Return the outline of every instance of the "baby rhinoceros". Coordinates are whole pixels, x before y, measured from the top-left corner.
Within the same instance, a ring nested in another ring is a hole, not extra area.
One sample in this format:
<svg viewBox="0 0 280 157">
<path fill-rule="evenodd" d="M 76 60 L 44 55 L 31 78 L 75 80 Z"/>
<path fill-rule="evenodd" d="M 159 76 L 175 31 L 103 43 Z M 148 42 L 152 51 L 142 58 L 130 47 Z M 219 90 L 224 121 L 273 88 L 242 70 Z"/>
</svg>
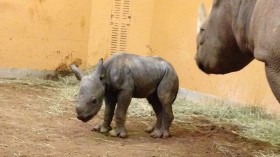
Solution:
<svg viewBox="0 0 280 157">
<path fill-rule="evenodd" d="M 146 98 L 151 105 L 156 115 L 157 120 L 153 126 L 149 126 L 146 130 L 146 132 L 151 133 L 151 136 L 157 138 L 166 138 L 170 136 L 169 128 L 174 118 L 172 109 L 172 105 L 177 95 L 179 84 L 178 76 L 170 63 L 158 57 L 140 56 L 134 54 L 124 53 L 119 53 L 112 55 L 103 65 L 103 58 L 100 59 L 94 71 L 90 75 L 86 76 L 73 64 L 70 66 L 78 80 L 81 80 L 80 87 L 77 99 L 76 110 L 78 119 L 84 122 L 88 121 L 95 116 L 102 106 L 103 98 L 105 98 L 105 111 L 103 124 L 95 126 L 93 130 L 103 133 L 109 132 L 110 136 L 127 137 L 127 132 L 125 127 L 125 123 L 127 111 L 132 98 Z M 110 125 L 114 115 L 116 126 L 113 130 Z"/>
</svg>

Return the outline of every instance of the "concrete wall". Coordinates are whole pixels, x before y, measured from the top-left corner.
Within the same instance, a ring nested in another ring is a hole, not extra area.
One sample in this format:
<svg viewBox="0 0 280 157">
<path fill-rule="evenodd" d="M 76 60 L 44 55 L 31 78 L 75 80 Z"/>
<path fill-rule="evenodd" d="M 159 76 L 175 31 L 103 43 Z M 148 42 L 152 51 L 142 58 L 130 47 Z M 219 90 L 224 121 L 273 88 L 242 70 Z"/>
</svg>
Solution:
<svg viewBox="0 0 280 157">
<path fill-rule="evenodd" d="M 0 0 L 0 34 L 2 35 L 0 41 L 0 75 L 9 76 L 13 74 L 23 76 L 21 70 L 31 75 L 33 73 L 39 76 L 38 71 L 44 71 L 39 75 L 41 76 L 47 71 L 65 67 L 78 58 L 82 63 L 82 67 L 88 67 L 96 64 L 97 60 L 102 57 L 106 59 L 113 53 L 117 51 L 127 51 L 138 54 L 160 56 L 173 64 L 179 74 L 181 87 L 194 91 L 200 92 L 230 100 L 243 102 L 251 104 L 264 106 L 272 110 L 280 111 L 280 106 L 272 94 L 265 77 L 263 64 L 259 62 L 255 61 L 241 71 L 226 75 L 207 75 L 201 72 L 197 67 L 195 63 L 194 58 L 196 51 L 196 30 L 198 6 L 202 1 L 209 8 L 212 2 L 211 0 L 198 0 L 194 1 L 186 0 L 85 0 L 62 0 L 58 1 L 52 0 L 32 0 L 10 1 Z M 26 72 L 28 68 L 32 71 Z"/>
</svg>

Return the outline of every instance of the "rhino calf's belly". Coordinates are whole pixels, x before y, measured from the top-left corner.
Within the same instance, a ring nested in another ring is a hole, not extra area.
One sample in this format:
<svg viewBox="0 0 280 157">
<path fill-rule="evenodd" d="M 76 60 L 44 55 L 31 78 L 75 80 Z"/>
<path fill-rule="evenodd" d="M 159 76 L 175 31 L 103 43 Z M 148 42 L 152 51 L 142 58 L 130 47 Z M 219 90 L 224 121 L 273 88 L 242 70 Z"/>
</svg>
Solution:
<svg viewBox="0 0 280 157">
<path fill-rule="evenodd" d="M 156 91 L 156 88 L 142 88 L 140 89 L 135 89 L 132 95 L 132 97 L 137 98 L 146 98 L 150 96 L 148 95 L 150 95 Z"/>
</svg>

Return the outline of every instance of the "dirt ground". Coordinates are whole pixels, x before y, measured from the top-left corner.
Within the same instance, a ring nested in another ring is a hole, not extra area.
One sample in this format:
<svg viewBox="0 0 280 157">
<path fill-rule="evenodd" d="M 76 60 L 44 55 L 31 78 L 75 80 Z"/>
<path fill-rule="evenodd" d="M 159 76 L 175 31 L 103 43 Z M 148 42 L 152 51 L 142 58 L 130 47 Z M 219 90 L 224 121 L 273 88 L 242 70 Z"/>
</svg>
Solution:
<svg viewBox="0 0 280 157">
<path fill-rule="evenodd" d="M 128 117 L 126 122 L 129 137 L 125 139 L 111 137 L 91 131 L 92 127 L 102 121 L 102 113 L 87 123 L 83 123 L 75 118 L 74 102 L 60 101 L 59 107 L 63 109 L 63 112 L 53 112 L 57 109 L 46 101 L 42 101 L 43 98 L 53 98 L 60 90 L 54 87 L 44 87 L 25 84 L 18 84 L 12 83 L 6 84 L 0 83 L 0 156 L 65 156 L 69 157 L 74 156 L 79 156 L 84 157 L 88 156 L 101 157 L 105 156 L 128 157 L 169 157 L 180 156 L 184 157 L 188 156 L 193 157 L 246 156 L 260 156 L 273 150 L 273 146 L 263 142 L 248 140 L 239 136 L 234 133 L 235 127 L 234 125 L 217 126 L 205 119 L 200 117 L 195 117 L 191 120 L 181 121 L 175 121 L 171 127 L 172 137 L 167 139 L 155 139 L 150 137 L 149 134 L 144 133 L 144 130 L 155 118 L 136 118 Z"/>
</svg>

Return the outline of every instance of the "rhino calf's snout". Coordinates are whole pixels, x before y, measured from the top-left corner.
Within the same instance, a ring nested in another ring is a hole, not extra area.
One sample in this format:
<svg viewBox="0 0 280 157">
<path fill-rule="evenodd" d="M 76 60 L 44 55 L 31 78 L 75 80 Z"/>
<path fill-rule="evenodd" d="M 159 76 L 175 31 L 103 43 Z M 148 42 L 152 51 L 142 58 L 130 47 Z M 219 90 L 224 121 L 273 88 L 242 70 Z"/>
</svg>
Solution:
<svg viewBox="0 0 280 157">
<path fill-rule="evenodd" d="M 84 111 L 84 109 L 80 107 L 76 107 L 76 111 L 77 115 L 81 115 Z"/>
<path fill-rule="evenodd" d="M 80 115 L 78 113 L 77 118 L 77 119 L 82 120 L 80 121 L 86 122 L 90 120 L 94 115 L 86 115 L 88 116 Z"/>
<path fill-rule="evenodd" d="M 77 108 L 76 109 L 77 119 L 82 120 L 84 116 L 82 116 L 83 114 L 82 113 L 83 111 Z"/>
<path fill-rule="evenodd" d="M 77 115 L 77 119 L 82 120 L 83 118 L 81 115 Z"/>
</svg>

